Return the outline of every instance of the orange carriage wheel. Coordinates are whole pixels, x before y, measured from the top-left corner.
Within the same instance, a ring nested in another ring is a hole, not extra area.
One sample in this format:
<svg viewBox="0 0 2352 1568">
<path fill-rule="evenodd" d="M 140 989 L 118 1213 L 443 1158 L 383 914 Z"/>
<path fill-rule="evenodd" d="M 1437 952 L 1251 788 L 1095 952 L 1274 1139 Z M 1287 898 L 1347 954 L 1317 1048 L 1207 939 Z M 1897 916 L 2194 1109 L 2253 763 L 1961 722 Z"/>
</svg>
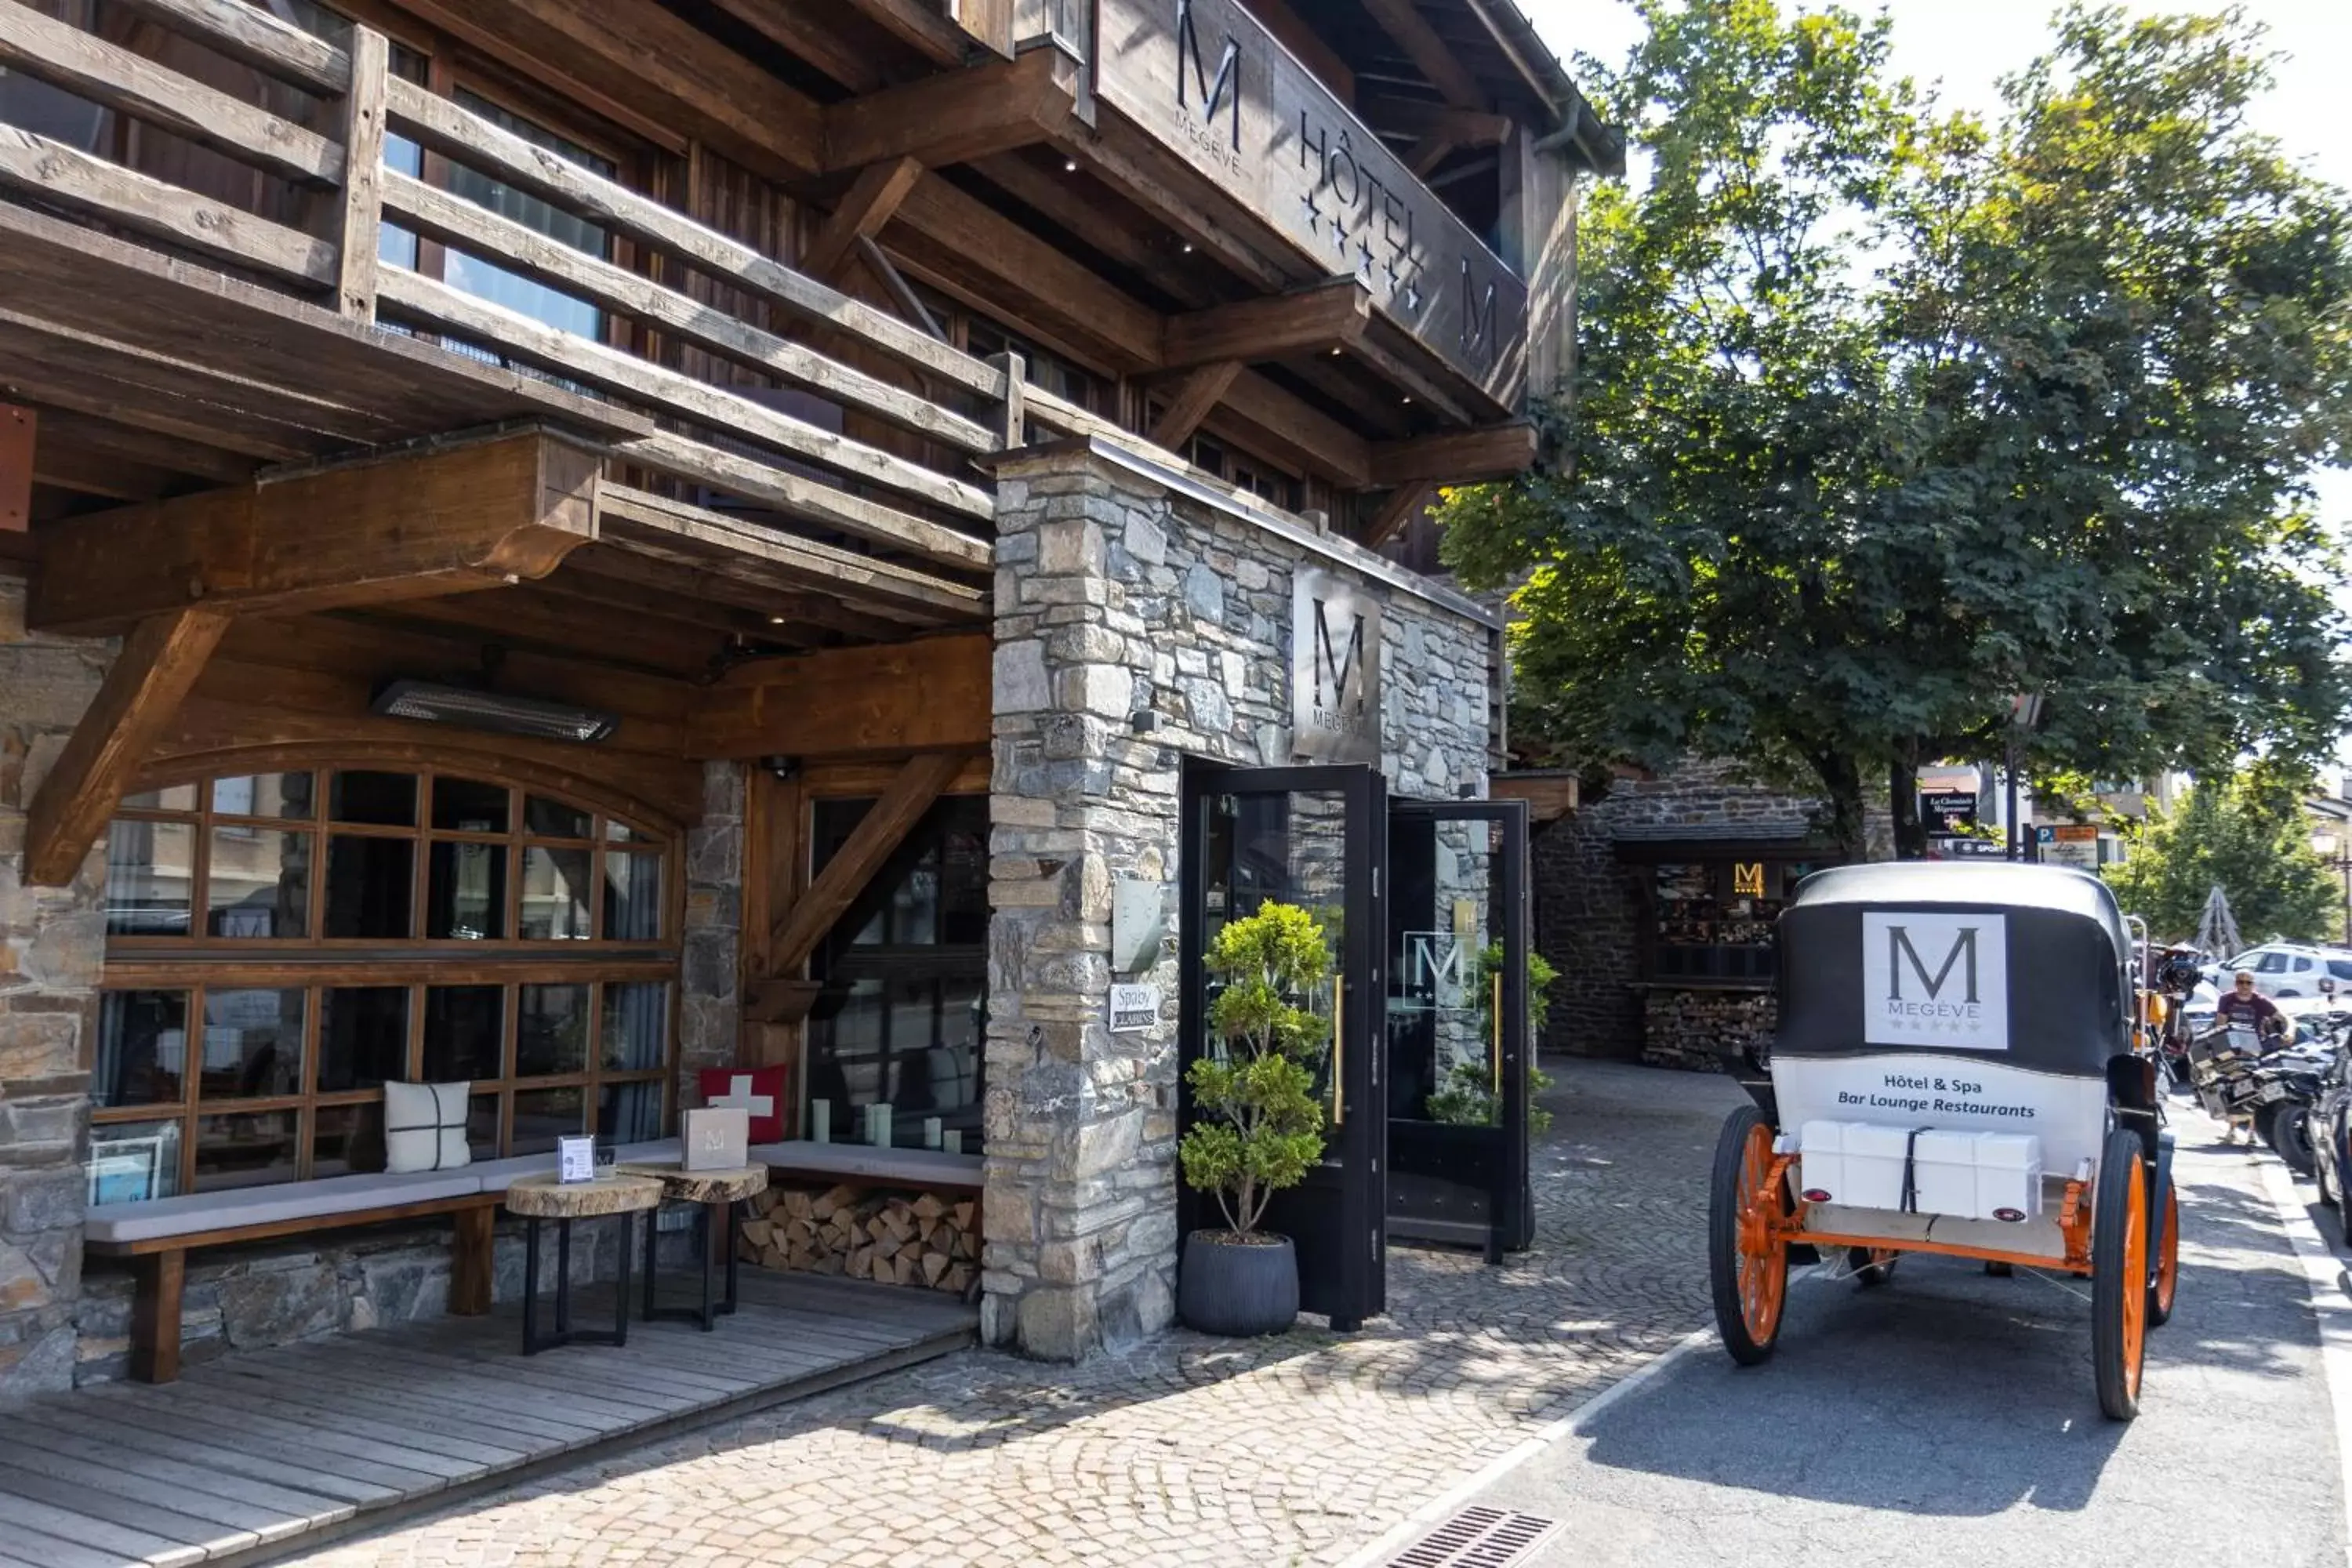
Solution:
<svg viewBox="0 0 2352 1568">
<path fill-rule="evenodd" d="M 1779 1333 L 1786 1296 L 1789 1257 L 1787 1238 L 1778 1228 L 1791 1211 L 1784 1182 L 1774 1181 L 1773 1131 L 1757 1109 L 1749 1105 L 1732 1111 L 1720 1133 L 1714 1169 L 1710 1219 L 1710 1273 L 1717 1323 L 1727 1351 L 1742 1365 L 1756 1365 L 1769 1357 Z"/>
<path fill-rule="evenodd" d="M 2092 1236 L 2094 1365 L 2099 1400 L 2104 1413 L 2111 1419 L 2130 1420 L 2137 1415 L 2150 1289 L 2148 1205 L 2141 1143 L 2137 1133 L 2119 1128 L 2108 1134 L 2096 1176 Z"/>
<path fill-rule="evenodd" d="M 2150 1327 L 2164 1325 L 2172 1314 L 2179 1281 L 2179 1206 L 2176 1186 L 2167 1178 L 2158 1199 L 2161 1225 L 2147 1301 L 2147 1321 Z"/>
</svg>

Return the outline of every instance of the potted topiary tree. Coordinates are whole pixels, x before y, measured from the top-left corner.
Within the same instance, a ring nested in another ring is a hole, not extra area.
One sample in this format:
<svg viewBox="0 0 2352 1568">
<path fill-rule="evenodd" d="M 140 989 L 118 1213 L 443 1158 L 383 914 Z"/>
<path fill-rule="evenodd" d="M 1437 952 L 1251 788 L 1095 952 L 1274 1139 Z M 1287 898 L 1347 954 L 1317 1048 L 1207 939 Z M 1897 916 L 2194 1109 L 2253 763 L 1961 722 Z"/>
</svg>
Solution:
<svg viewBox="0 0 2352 1568">
<path fill-rule="evenodd" d="M 1193 1189 L 1216 1195 L 1226 1227 L 1195 1230 L 1185 1240 L 1177 1310 L 1186 1325 L 1203 1331 L 1241 1335 L 1280 1331 L 1295 1321 L 1300 1301 L 1296 1254 L 1291 1239 L 1258 1229 L 1272 1195 L 1300 1182 L 1323 1151 L 1325 1119 L 1309 1065 L 1328 1051 L 1328 1024 L 1299 1000 L 1328 972 L 1329 953 L 1323 931 L 1305 910 L 1271 902 L 1254 914 L 1222 928 L 1203 962 L 1225 984 L 1209 1011 L 1212 1038 L 1221 1047 L 1195 1061 L 1188 1071 L 1198 1119 L 1179 1145 L 1184 1179 Z"/>
</svg>

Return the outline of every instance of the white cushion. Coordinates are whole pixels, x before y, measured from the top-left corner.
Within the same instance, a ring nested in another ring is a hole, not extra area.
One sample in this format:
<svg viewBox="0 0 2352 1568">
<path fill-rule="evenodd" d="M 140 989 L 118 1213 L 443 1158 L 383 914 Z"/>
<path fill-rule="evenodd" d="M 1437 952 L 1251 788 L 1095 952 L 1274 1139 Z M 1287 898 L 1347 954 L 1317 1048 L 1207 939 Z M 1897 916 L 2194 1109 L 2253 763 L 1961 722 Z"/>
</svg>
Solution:
<svg viewBox="0 0 2352 1568">
<path fill-rule="evenodd" d="M 471 1158 L 467 1134 L 470 1081 L 418 1084 L 394 1081 L 384 1085 L 385 1170 L 395 1174 L 456 1170 L 468 1165 Z"/>
<path fill-rule="evenodd" d="M 354 1213 L 374 1208 L 471 1195 L 482 1190 L 478 1180 L 470 1170 L 412 1174 L 374 1173 L 262 1185 L 98 1207 L 88 1210 L 84 1231 L 89 1241 L 120 1243 Z"/>
</svg>

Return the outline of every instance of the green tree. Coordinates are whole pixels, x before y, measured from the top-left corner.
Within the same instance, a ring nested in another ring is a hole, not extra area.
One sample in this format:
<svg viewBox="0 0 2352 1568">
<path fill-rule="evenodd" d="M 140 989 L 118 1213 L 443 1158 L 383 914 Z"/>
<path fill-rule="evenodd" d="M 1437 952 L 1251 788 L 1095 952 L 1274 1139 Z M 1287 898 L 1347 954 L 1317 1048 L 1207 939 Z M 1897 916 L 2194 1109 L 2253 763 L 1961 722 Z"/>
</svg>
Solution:
<svg viewBox="0 0 2352 1568">
<path fill-rule="evenodd" d="M 2315 942 L 2333 932 L 2341 891 L 2335 872 L 2310 847 L 2310 826 L 2302 805 L 2307 777 L 2295 770 L 2257 764 L 2241 773 L 2200 778 L 2172 814 L 2157 814 L 2127 833 L 2128 858 L 2103 871 L 2126 910 L 2145 917 L 2159 941 L 2180 941 L 2193 936 L 2212 888 L 2222 887 L 2241 932 L 2251 942 L 2276 938 Z"/>
<path fill-rule="evenodd" d="M 2055 52 L 2014 78 L 2000 126 L 1937 116 L 1887 69 L 1886 25 L 1836 9 L 1790 16 L 1772 0 L 1644 0 L 1652 33 L 1620 72 L 1587 65 L 1600 97 L 1653 166 L 1644 188 L 1598 188 L 1582 216 L 1579 403 L 1546 413 L 1557 462 L 1519 484 L 1456 492 L 1446 507 L 1450 561 L 1475 585 L 1515 584 L 1517 727 L 1585 763 L 1715 753 L 1822 794 L 1839 840 L 1858 853 L 1866 786 L 1887 781 L 1906 850 L 1924 842 L 1908 811 L 1921 762 L 1998 758 L 2009 691 L 2050 693 L 2032 763 L 2108 776 L 2227 762 L 2258 742 L 2302 757 L 2330 745 L 2348 704 L 2341 626 L 2319 582 L 2334 563 L 2307 510 L 2310 466 L 2341 458 L 2352 418 L 2352 249 L 2345 203 L 2243 128 L 2243 109 L 2267 82 L 2253 34 L 2235 17 L 2133 24 L 2113 10 L 2066 12 Z"/>
</svg>

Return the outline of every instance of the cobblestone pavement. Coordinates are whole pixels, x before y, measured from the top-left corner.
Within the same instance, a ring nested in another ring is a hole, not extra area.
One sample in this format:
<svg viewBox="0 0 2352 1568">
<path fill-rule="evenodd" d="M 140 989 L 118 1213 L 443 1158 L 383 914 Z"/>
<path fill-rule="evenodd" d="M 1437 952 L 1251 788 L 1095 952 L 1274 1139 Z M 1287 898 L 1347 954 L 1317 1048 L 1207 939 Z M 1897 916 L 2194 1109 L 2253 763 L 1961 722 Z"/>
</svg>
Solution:
<svg viewBox="0 0 2352 1568">
<path fill-rule="evenodd" d="M 594 1462 L 301 1559 L 318 1568 L 528 1568 L 647 1563 L 838 1565 L 842 1568 L 1008 1568 L 1097 1563 L 1126 1568 L 1333 1563 L 1706 1321 L 1705 1180 L 1717 1125 L 1739 1092 L 1728 1079 L 1601 1064 L 1554 1063 L 1553 1128 L 1534 1155 L 1539 1234 L 1534 1249 L 1491 1269 L 1475 1256 L 1395 1247 L 1390 1260 L 1391 1315 L 1349 1336 L 1311 1329 L 1242 1343 L 1182 1333 L 1070 1370 L 978 1350 Z"/>
</svg>

